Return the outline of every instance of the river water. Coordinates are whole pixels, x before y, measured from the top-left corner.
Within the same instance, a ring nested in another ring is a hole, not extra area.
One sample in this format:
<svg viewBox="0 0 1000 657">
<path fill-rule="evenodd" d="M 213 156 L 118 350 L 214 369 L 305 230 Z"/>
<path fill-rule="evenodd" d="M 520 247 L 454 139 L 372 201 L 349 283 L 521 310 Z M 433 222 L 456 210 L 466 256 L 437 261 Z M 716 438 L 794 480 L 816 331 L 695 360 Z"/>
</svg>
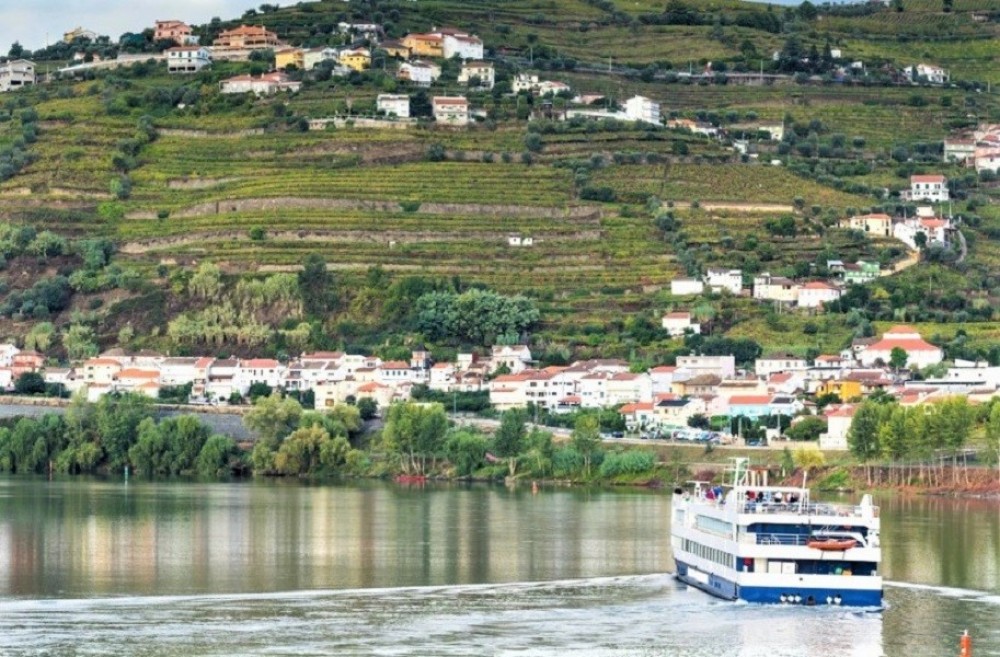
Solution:
<svg viewBox="0 0 1000 657">
<path fill-rule="evenodd" d="M 674 582 L 669 545 L 669 494 L 663 492 L 509 489 L 488 486 L 410 488 L 385 484 L 324 486 L 287 482 L 234 483 L 57 481 L 0 478 L 0 652 L 2 656 L 120 655 L 124 656 L 289 655 L 748 656 L 954 656 L 962 629 L 973 632 L 976 656 L 1000 654 L 1000 505 L 995 502 L 893 497 L 882 499 L 884 573 L 888 581 L 885 612 L 756 606 L 720 602 Z"/>
</svg>

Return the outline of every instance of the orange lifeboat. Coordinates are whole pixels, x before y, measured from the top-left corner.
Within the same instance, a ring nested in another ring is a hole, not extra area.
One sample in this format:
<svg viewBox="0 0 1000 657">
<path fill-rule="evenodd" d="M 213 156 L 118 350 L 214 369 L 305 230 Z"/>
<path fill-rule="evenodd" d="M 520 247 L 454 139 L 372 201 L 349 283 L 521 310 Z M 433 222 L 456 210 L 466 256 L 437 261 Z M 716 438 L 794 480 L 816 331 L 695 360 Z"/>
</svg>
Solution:
<svg viewBox="0 0 1000 657">
<path fill-rule="evenodd" d="M 835 537 L 811 537 L 807 542 L 808 547 L 824 551 L 845 551 L 857 546 L 858 542 L 856 539 L 844 537 L 845 538 Z"/>
</svg>

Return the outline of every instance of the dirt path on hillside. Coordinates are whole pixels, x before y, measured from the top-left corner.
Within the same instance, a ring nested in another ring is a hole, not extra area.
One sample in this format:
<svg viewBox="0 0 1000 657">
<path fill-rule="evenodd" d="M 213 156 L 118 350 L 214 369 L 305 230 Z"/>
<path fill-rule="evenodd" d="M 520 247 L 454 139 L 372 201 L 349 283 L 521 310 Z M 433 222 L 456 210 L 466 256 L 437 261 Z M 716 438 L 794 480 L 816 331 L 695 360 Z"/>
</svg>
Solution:
<svg viewBox="0 0 1000 657">
<path fill-rule="evenodd" d="M 436 242 L 463 242 L 474 240 L 506 243 L 509 233 L 518 231 L 500 232 L 465 232 L 458 234 L 441 231 L 393 231 L 307 230 L 292 231 L 268 231 L 267 240 L 289 241 L 375 243 L 404 245 L 413 243 Z M 232 240 L 255 244 L 266 244 L 267 242 L 252 242 L 247 231 L 208 231 L 187 233 L 179 236 L 136 240 L 122 245 L 119 252 L 129 255 L 143 255 L 156 250 L 194 245 L 210 240 Z M 537 244 L 550 240 L 597 240 L 603 235 L 599 230 L 585 231 L 551 231 L 534 238 Z"/>
<path fill-rule="evenodd" d="M 790 205 L 778 204 L 747 203 L 731 202 L 699 202 L 700 208 L 709 211 L 719 211 L 730 210 L 755 213 L 764 213 L 768 212 L 783 213 L 789 213 L 794 212 L 794 207 Z M 673 207 L 680 209 L 688 209 L 692 206 L 690 202 L 674 202 Z"/>
<path fill-rule="evenodd" d="M 919 251 L 909 251 L 906 257 L 902 260 L 894 264 L 892 268 L 880 271 L 880 276 L 889 276 L 903 271 L 919 263 L 920 259 L 920 255 Z"/>
</svg>

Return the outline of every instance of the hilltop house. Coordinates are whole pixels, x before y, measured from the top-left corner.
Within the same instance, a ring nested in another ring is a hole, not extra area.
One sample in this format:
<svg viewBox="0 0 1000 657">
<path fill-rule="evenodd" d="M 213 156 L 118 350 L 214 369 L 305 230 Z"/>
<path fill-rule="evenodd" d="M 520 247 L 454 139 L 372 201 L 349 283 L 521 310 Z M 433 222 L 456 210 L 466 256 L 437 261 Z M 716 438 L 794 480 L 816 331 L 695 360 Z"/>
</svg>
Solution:
<svg viewBox="0 0 1000 657">
<path fill-rule="evenodd" d="M 662 328 L 667 331 L 671 337 L 679 337 L 689 333 L 696 334 L 700 334 L 700 324 L 692 321 L 691 313 L 687 312 L 672 312 L 664 315 L 661 320 Z"/>
<path fill-rule="evenodd" d="M 429 86 L 441 76 L 441 68 L 435 64 L 420 60 L 414 60 L 414 61 L 402 64 L 399 68 L 397 75 L 399 79 L 408 81 L 421 86 Z"/>
<path fill-rule="evenodd" d="M 241 25 L 240 27 L 221 32 L 213 42 L 213 47 L 221 49 L 244 50 L 273 49 L 282 45 L 276 34 L 267 30 L 262 26 L 253 26 Z"/>
<path fill-rule="evenodd" d="M 196 73 L 211 64 L 211 56 L 208 49 L 200 46 L 178 46 L 166 50 L 167 66 L 169 73 Z"/>
<path fill-rule="evenodd" d="M 940 175 L 913 175 L 910 179 L 910 185 L 909 200 L 914 201 L 923 200 L 933 202 L 945 202 L 949 200 L 949 193 L 946 176 Z"/>
<path fill-rule="evenodd" d="M 69 44 L 73 43 L 76 39 L 86 39 L 92 41 L 96 41 L 99 36 L 97 32 L 87 29 L 78 26 L 78 27 L 64 33 L 63 38 L 64 43 Z"/>
<path fill-rule="evenodd" d="M 376 101 L 376 107 L 378 112 L 383 113 L 388 117 L 405 118 L 410 118 L 410 99 L 408 95 L 402 94 L 378 94 Z"/>
<path fill-rule="evenodd" d="M 493 64 L 489 62 L 478 60 L 470 60 L 462 65 L 457 81 L 460 83 L 468 85 L 473 79 L 479 79 L 479 87 L 488 89 L 492 89 L 495 84 L 495 73 Z"/>
<path fill-rule="evenodd" d="M 154 27 L 154 42 L 170 40 L 174 41 L 179 46 L 184 46 L 197 45 L 199 40 L 197 36 L 193 35 L 193 28 L 182 21 L 176 20 L 156 20 Z"/>
<path fill-rule="evenodd" d="M 17 59 L 0 64 L 0 92 L 5 92 L 19 89 L 36 83 L 36 68 L 34 62 L 24 59 Z"/>
<path fill-rule="evenodd" d="M 468 124 L 469 120 L 469 105 L 466 98 L 459 96 L 452 97 L 446 96 L 436 96 L 432 98 L 432 109 L 434 118 L 436 122 L 450 125 L 463 126 Z"/>
</svg>

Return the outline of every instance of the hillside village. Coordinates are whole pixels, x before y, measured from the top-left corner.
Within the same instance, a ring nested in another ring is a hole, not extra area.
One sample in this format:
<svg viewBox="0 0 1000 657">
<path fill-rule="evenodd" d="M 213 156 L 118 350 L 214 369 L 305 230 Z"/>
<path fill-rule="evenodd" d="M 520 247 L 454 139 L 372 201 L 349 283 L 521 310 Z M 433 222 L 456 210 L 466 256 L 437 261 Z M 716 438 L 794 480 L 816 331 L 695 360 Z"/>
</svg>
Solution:
<svg viewBox="0 0 1000 657">
<path fill-rule="evenodd" d="M 317 409 L 370 398 L 382 409 L 398 401 L 426 398 L 426 393 L 485 396 L 494 411 L 522 408 L 560 416 L 587 409 L 615 410 L 628 431 L 651 437 L 683 437 L 710 430 L 739 439 L 743 421 L 772 430 L 772 438 L 812 415 L 824 419 L 825 429 L 816 435 L 824 449 L 847 449 L 847 430 L 855 405 L 868 397 L 889 395 L 904 404 L 925 404 L 957 394 L 984 401 L 996 394 L 1000 379 L 996 365 L 956 358 L 945 364 L 945 352 L 907 325 L 897 325 L 878 337 L 855 337 L 843 352 L 802 355 L 772 353 L 738 363 L 735 353 L 700 354 L 697 342 L 671 365 L 638 366 L 620 358 L 587 358 L 560 365 L 543 363 L 522 334 L 514 344 L 484 344 L 439 362 L 423 347 L 413 349 L 409 362 L 336 351 L 306 352 L 297 357 L 215 357 L 202 345 L 182 351 L 201 355 L 179 357 L 148 350 L 109 349 L 94 358 L 55 360 L 11 344 L 0 349 L 0 388 L 82 394 L 92 401 L 112 393 L 134 393 L 193 404 L 240 404 L 271 389 L 313 398 Z M 50 73 L 29 59 L 11 57 L 0 65 L 0 92 L 15 92 L 39 85 L 92 80 L 101 73 L 152 63 L 179 80 L 238 63 L 246 72 L 217 80 L 218 94 L 274 104 L 275 112 L 313 85 L 333 79 L 349 84 L 365 72 L 382 71 L 401 85 L 391 92 L 378 91 L 372 104 L 337 115 L 305 115 L 296 124 L 304 131 L 330 133 L 347 127 L 386 132 L 431 128 L 452 134 L 496 127 L 496 103 L 491 103 L 501 75 L 515 100 L 515 118 L 557 133 L 560 125 L 584 131 L 600 126 L 616 130 L 619 122 L 652 141 L 663 131 L 693 139 L 670 147 L 681 164 L 691 143 L 735 167 L 785 169 L 795 154 L 819 154 L 817 119 L 804 130 L 790 121 L 748 115 L 723 121 L 699 109 L 691 119 L 640 93 L 615 98 L 568 74 L 540 75 L 501 47 L 487 48 L 480 36 L 460 27 L 434 27 L 393 40 L 379 23 L 339 22 L 334 29 L 341 46 L 298 46 L 261 24 L 246 23 L 216 31 L 210 43 L 201 43 L 195 26 L 173 19 L 159 20 L 142 34 L 124 35 L 114 56 L 97 55 L 91 45 L 110 40 L 81 27 L 63 35 L 71 60 Z M 656 309 L 663 334 L 676 345 L 715 329 L 702 304 L 705 298 L 748 302 L 778 313 L 797 311 L 802 318 L 821 317 L 853 291 L 920 264 L 932 251 L 952 253 L 956 266 L 962 264 L 968 253 L 961 212 L 954 212 L 953 202 L 967 199 L 970 183 L 934 171 L 966 167 L 985 182 L 1000 170 L 1000 127 L 979 121 L 943 141 L 943 157 L 922 159 L 917 173 L 910 157 L 891 153 L 909 186 L 890 189 L 880 177 L 867 188 L 872 206 L 811 208 L 799 202 L 781 218 L 763 223 L 773 238 L 793 240 L 800 232 L 838 228 L 856 242 L 899 245 L 898 253 L 884 247 L 877 258 L 821 258 L 789 274 L 763 258 L 751 269 L 708 260 L 669 280 L 669 303 Z M 871 68 L 839 47 L 824 52 L 822 73 L 808 56 L 773 53 L 783 72 L 730 71 L 721 62 L 669 72 L 658 79 L 665 84 L 712 86 L 867 84 L 938 90 L 957 88 L 947 69 L 923 62 Z M 574 162 L 579 201 L 610 204 L 626 197 L 587 178 L 600 176 L 604 156 L 594 152 L 588 165 Z M 689 251 L 672 213 L 680 209 L 651 193 L 640 196 L 665 240 L 677 239 L 679 252 Z M 545 243 L 546 238 L 508 230 L 506 246 L 526 252 Z M 520 162 L 528 167 L 542 147 L 538 132 L 528 132 Z M 121 218 L 167 220 L 170 211 L 143 209 Z M 850 159 L 845 136 L 834 136 L 827 147 Z M 431 145 L 427 158 L 443 162 L 449 154 Z M 652 170 L 665 158 L 646 154 L 645 169 Z M 416 212 L 420 202 L 399 202 L 401 212 Z M 864 155 L 864 139 L 854 138 L 856 156 Z M 158 268 L 177 263 L 171 252 Z M 482 153 L 482 163 L 493 163 L 493 154 Z M 614 153 L 623 162 L 634 155 Z M 694 199 L 686 211 L 700 210 Z"/>
<path fill-rule="evenodd" d="M 51 392 L 82 395 L 91 402 L 107 394 L 129 393 L 195 404 L 240 404 L 252 396 L 279 391 L 301 398 L 311 396 L 316 408 L 328 408 L 369 398 L 379 410 L 398 402 L 425 398 L 422 389 L 455 397 L 483 392 L 494 411 L 524 408 L 557 416 L 585 410 L 616 410 L 626 430 L 646 437 L 709 440 L 709 425 L 730 441 L 743 439 L 742 428 L 777 420 L 776 428 L 765 432 L 773 439 L 811 415 L 824 419 L 826 429 L 812 436 L 825 450 L 846 450 L 849 423 L 857 404 L 872 395 L 896 397 L 902 405 L 928 404 L 960 394 L 974 402 L 987 401 L 1000 392 L 1000 368 L 962 360 L 942 369 L 943 350 L 925 341 L 914 328 L 901 325 L 890 328 L 879 339 L 859 339 L 842 353 L 820 355 L 810 359 L 779 353 L 760 356 L 748 368 L 738 368 L 734 355 L 678 357 L 675 365 L 654 367 L 642 372 L 632 371 L 625 360 L 597 359 L 539 369 L 526 345 L 494 346 L 485 358 L 473 353 L 460 354 L 454 362 L 434 362 L 429 351 L 415 349 L 409 362 L 335 352 L 306 353 L 286 363 L 264 358 L 169 357 L 152 352 L 129 354 L 118 348 L 66 367 L 51 367 L 38 352 L 22 351 L 10 344 L 0 346 L 0 386 L 22 391 L 35 380 Z M 674 313 L 664 316 L 664 323 L 683 319 Z M 689 324 L 683 329 L 690 334 L 698 328 Z"/>
</svg>

